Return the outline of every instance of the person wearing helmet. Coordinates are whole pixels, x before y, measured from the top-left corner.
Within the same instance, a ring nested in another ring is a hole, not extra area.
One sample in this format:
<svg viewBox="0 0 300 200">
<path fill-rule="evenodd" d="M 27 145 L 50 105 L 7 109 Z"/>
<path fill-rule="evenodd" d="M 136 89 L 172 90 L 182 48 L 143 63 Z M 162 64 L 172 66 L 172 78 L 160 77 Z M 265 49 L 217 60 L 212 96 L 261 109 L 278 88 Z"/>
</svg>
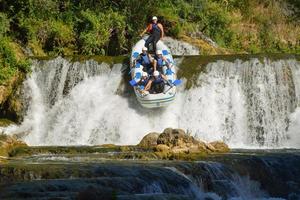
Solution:
<svg viewBox="0 0 300 200">
<path fill-rule="evenodd" d="M 152 19 L 152 23 L 150 23 L 147 27 L 140 35 L 142 37 L 145 33 L 149 33 L 150 35 L 146 41 L 145 44 L 145 48 L 146 46 L 149 50 L 149 44 L 152 43 L 154 52 L 156 51 L 156 43 L 161 39 L 164 37 L 164 31 L 163 27 L 161 23 L 158 23 L 158 20 L 156 16 L 153 16 Z"/>
<path fill-rule="evenodd" d="M 169 67 L 170 64 L 166 57 L 165 58 L 162 54 L 162 51 L 161 50 L 157 50 L 156 53 L 155 58 L 153 63 L 154 67 L 154 71 L 158 71 L 162 73 L 163 71 L 163 67 L 165 66 Z"/>
<path fill-rule="evenodd" d="M 146 94 L 147 92 L 146 90 L 145 92 L 145 87 L 146 87 L 149 81 L 149 77 L 147 72 L 143 72 L 142 75 L 141 79 L 140 80 L 137 84 L 138 88 L 137 86 L 138 91 L 142 94 Z"/>
<path fill-rule="evenodd" d="M 145 47 L 142 48 L 142 53 L 139 55 L 135 61 L 135 62 L 139 62 L 140 64 L 144 66 L 144 71 L 145 71 L 149 74 L 153 74 L 151 73 L 155 70 L 153 70 L 154 58 L 150 55 L 152 54 L 149 54 L 147 50 L 149 50 Z"/>
<path fill-rule="evenodd" d="M 168 79 L 158 71 L 154 71 L 153 74 L 152 78 L 149 80 L 145 88 L 145 91 L 150 91 L 148 92 L 156 94 L 158 93 L 162 93 L 164 91 L 165 81 Z"/>
<path fill-rule="evenodd" d="M 141 79 L 138 83 L 139 86 L 143 86 L 145 88 L 149 80 L 149 77 L 147 72 L 143 72 L 142 74 L 142 78 Z"/>
</svg>

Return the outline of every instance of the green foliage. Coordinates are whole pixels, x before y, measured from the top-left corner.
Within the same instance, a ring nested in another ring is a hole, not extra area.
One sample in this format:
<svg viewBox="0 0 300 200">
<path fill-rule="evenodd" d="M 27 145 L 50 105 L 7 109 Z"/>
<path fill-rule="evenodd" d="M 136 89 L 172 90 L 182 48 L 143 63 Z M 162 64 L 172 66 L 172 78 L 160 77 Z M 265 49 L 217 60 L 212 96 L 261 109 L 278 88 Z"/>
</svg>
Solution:
<svg viewBox="0 0 300 200">
<path fill-rule="evenodd" d="M 0 37 L 6 34 L 9 30 L 9 25 L 10 21 L 7 17 L 6 14 L 0 12 Z"/>
<path fill-rule="evenodd" d="M 97 54 L 105 54 L 105 48 L 109 41 L 111 36 L 111 31 L 118 30 L 116 34 L 120 45 L 124 45 L 125 41 L 124 37 L 125 23 L 124 17 L 115 12 L 111 11 L 111 12 L 95 14 L 89 10 L 81 12 L 82 17 L 81 24 L 81 28 L 82 30 L 79 37 L 81 44 L 81 50 L 80 48 L 81 53 L 88 55 Z"/>
<path fill-rule="evenodd" d="M 5 37 L 0 37 L 0 84 L 3 84 L 19 70 L 27 72 L 29 71 L 29 62 L 26 60 L 19 61 L 17 60 L 14 52 L 10 45 L 10 41 L 9 38 Z"/>
<path fill-rule="evenodd" d="M 133 43 L 139 39 L 139 35 L 154 14 L 164 26 L 166 34 L 173 37 L 178 37 L 192 33 L 201 32 L 216 41 L 219 46 L 239 52 L 297 52 L 299 45 L 295 43 L 295 38 L 290 42 L 286 33 L 285 39 L 278 39 L 278 32 L 272 31 L 272 24 L 277 24 L 281 19 L 281 23 L 291 23 L 298 27 L 299 17 L 299 1 L 295 0 L 286 1 L 295 7 L 294 14 L 288 17 L 276 10 L 276 0 L 163 0 L 120 0 L 116 1 L 106 0 L 94 1 L 74 0 L 10 0 L 0 2 L 0 35 L 7 36 L 9 31 L 10 40 L 21 42 L 23 46 L 35 47 L 49 55 L 72 54 L 97 55 L 117 55 L 129 52 Z M 236 29 L 248 24 L 255 25 L 257 33 L 245 32 Z M 267 14 L 256 9 L 264 9 L 271 11 Z M 39 52 L 37 49 L 32 52 Z"/>
</svg>

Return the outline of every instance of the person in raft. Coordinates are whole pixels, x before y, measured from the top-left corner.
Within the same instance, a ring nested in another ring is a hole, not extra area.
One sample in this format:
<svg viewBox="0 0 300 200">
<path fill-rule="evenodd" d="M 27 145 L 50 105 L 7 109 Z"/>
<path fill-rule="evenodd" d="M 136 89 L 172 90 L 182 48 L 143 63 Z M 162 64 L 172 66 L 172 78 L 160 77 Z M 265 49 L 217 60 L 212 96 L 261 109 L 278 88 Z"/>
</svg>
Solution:
<svg viewBox="0 0 300 200">
<path fill-rule="evenodd" d="M 161 93 L 164 91 L 165 81 L 167 81 L 167 77 L 162 74 L 159 73 L 159 71 L 154 71 L 153 74 L 152 78 L 149 80 L 145 88 L 145 91 L 149 91 L 149 92 L 154 94 Z"/>
<path fill-rule="evenodd" d="M 148 74 L 152 74 L 154 70 L 154 66 L 153 68 L 154 62 L 154 58 L 150 55 L 152 54 L 149 54 L 147 50 L 149 50 L 145 47 L 142 48 L 142 53 L 140 53 L 140 55 L 136 58 L 135 63 L 136 65 L 136 62 L 140 63 L 143 67 L 144 65 L 143 71 L 147 72 Z"/>
<path fill-rule="evenodd" d="M 169 68 L 171 65 L 167 58 L 166 57 L 162 55 L 162 51 L 161 50 L 157 50 L 156 53 L 154 61 L 154 71 L 160 71 L 158 72 L 163 73 L 163 67 L 166 66 Z"/>
<path fill-rule="evenodd" d="M 152 21 L 147 27 L 140 35 L 141 37 L 146 33 L 150 33 L 150 36 L 148 38 L 145 43 L 145 48 L 146 46 L 149 50 L 149 44 L 152 43 L 153 47 L 153 51 L 156 52 L 156 43 L 161 39 L 164 37 L 164 31 L 163 27 L 161 23 L 158 23 L 158 20 L 156 16 L 153 16 Z"/>
</svg>

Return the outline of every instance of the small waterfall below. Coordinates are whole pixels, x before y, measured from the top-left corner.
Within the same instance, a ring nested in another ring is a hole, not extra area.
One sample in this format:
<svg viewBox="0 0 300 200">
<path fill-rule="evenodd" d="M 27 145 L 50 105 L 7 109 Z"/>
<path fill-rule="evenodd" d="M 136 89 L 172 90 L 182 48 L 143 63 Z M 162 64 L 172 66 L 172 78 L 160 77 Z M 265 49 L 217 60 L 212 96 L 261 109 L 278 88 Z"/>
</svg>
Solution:
<svg viewBox="0 0 300 200">
<path fill-rule="evenodd" d="M 190 86 L 187 90 L 183 84 L 178 90 L 176 100 L 170 107 L 154 110 L 142 109 L 124 78 L 124 64 L 110 64 L 90 60 L 82 62 L 73 62 L 60 57 L 47 61 L 34 61 L 31 73 L 24 84 L 25 101 L 28 105 L 27 113 L 22 124 L 17 127 L 9 128 L 11 133 L 23 133 L 25 142 L 31 145 L 89 145 L 109 143 L 124 144 L 137 144 L 146 133 L 153 131 L 161 132 L 165 127 L 181 128 L 186 129 L 190 133 L 207 141 L 222 140 L 228 143 L 230 147 L 253 148 L 261 148 L 300 147 L 299 134 L 300 80 L 300 63 L 295 58 L 277 59 L 268 58 L 230 59 L 216 59 L 208 62 L 204 65 L 202 61 L 195 57 L 186 57 L 178 59 L 178 65 L 181 71 L 194 73 L 192 77 L 182 77 Z"/>
<path fill-rule="evenodd" d="M 259 151 L 250 155 L 236 154 L 230 154 L 214 157 L 208 157 L 206 161 L 192 162 L 164 162 L 158 161 L 132 162 L 128 161 L 118 162 L 102 160 L 88 162 L 79 160 L 74 157 L 69 158 L 53 155 L 35 155 L 21 165 L 16 164 L 0 166 L 0 198 L 7 199 L 45 199 L 50 198 L 81 199 L 119 199 L 126 200 L 157 199 L 168 200 L 172 199 L 189 200 L 219 200 L 223 199 L 234 200 L 280 200 L 285 199 L 290 200 L 299 199 L 300 195 L 299 165 L 300 161 L 299 151 L 295 152 L 284 152 L 259 155 Z M 11 176 L 12 171 L 14 175 L 13 180 Z"/>
</svg>

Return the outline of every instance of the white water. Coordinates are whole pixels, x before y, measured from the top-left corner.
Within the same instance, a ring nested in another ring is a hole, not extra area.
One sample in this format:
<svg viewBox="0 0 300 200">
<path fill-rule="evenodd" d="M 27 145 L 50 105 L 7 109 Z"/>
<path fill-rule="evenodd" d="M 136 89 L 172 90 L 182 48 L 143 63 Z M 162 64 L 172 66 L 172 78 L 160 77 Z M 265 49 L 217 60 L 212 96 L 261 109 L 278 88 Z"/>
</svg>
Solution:
<svg viewBox="0 0 300 200">
<path fill-rule="evenodd" d="M 299 126 L 300 116 L 299 112 L 300 100 L 300 63 L 293 59 L 276 61 L 252 59 L 248 61 L 235 60 L 235 62 L 219 61 L 208 64 L 205 73 L 199 75 L 196 85 L 189 90 L 184 90 L 184 86 L 180 87 L 174 104 L 167 108 L 154 110 L 147 110 L 140 107 L 131 91 L 127 91 L 122 75 L 122 64 L 113 65 L 112 71 L 107 64 L 99 64 L 93 61 L 88 61 L 84 63 L 72 63 L 60 57 L 51 61 L 45 61 L 35 62 L 32 73 L 25 83 L 26 98 L 29 105 L 28 111 L 24 121 L 20 127 L 10 128 L 10 133 L 23 132 L 29 133 L 23 139 L 30 145 L 88 145 L 108 143 L 127 144 L 137 144 L 146 133 L 154 131 L 161 132 L 165 127 L 182 128 L 202 139 L 209 141 L 218 140 L 225 140 L 231 147 L 258 148 L 300 147 L 299 134 Z"/>
</svg>

